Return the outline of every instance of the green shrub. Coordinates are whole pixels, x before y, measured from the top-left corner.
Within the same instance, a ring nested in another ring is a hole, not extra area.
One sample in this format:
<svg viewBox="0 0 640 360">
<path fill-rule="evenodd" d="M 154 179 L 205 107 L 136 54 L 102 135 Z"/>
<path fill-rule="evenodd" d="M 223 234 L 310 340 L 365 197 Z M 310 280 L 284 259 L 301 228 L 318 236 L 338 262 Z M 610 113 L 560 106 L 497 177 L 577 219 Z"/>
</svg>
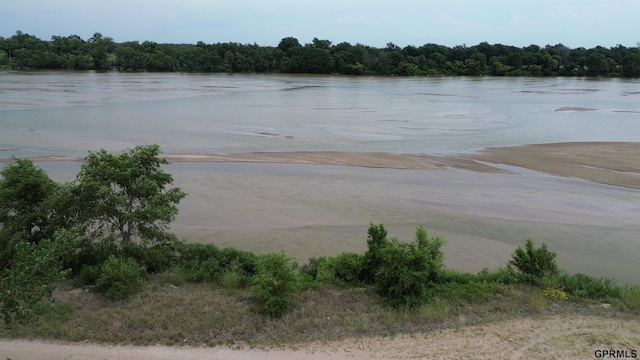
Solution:
<svg viewBox="0 0 640 360">
<path fill-rule="evenodd" d="M 377 226 L 371 223 L 368 230 L 367 244 L 368 248 L 364 255 L 363 262 L 363 281 L 368 284 L 373 284 L 375 281 L 376 274 L 378 270 L 383 262 L 383 256 L 381 253 L 384 247 L 389 244 L 389 240 L 387 240 L 387 231 L 381 223 Z"/>
<path fill-rule="evenodd" d="M 257 256 L 253 253 L 232 248 L 218 249 L 214 244 L 181 244 L 176 249 L 177 254 L 175 262 L 178 266 L 186 281 L 192 282 L 217 281 L 224 272 L 231 270 L 236 271 L 241 278 L 241 283 L 247 283 L 256 271 L 256 266 Z"/>
<path fill-rule="evenodd" d="M 182 244 L 177 247 L 176 251 L 177 253 L 176 260 L 179 270 L 185 281 L 192 282 L 199 282 L 212 280 L 218 276 L 222 269 L 218 261 L 220 251 L 214 244 L 199 244 L 191 243 L 189 244 Z"/>
<path fill-rule="evenodd" d="M 520 279 L 514 267 L 509 263 L 505 267 L 501 267 L 496 270 L 491 271 L 484 269 L 478 273 L 478 280 L 485 282 L 493 282 L 506 285 L 510 285 L 519 283 Z"/>
<path fill-rule="evenodd" d="M 96 289 L 104 293 L 111 298 L 115 300 L 120 300 L 129 297 L 138 286 L 142 286 L 145 282 L 147 274 L 146 268 L 138 264 L 134 259 L 118 257 L 111 255 L 104 263 L 101 267 L 99 276 L 96 282 Z"/>
<path fill-rule="evenodd" d="M 479 281 L 479 276 L 475 275 L 471 273 L 454 271 L 443 271 L 439 282 L 444 284 L 448 283 L 467 284 L 473 283 Z"/>
<path fill-rule="evenodd" d="M 258 312 L 263 315 L 274 317 L 280 317 L 291 307 L 293 300 L 297 297 L 300 285 L 300 278 L 297 269 L 297 264 L 293 263 L 293 258 L 282 252 L 267 254 L 259 257 L 257 263 L 257 272 L 252 281 L 252 290 L 255 295 L 258 302 Z"/>
<path fill-rule="evenodd" d="M 324 269 L 330 272 L 334 284 L 341 287 L 358 287 L 362 286 L 363 259 L 363 255 L 352 253 L 342 253 L 332 258 L 323 264 L 328 269 Z"/>
<path fill-rule="evenodd" d="M 398 306 L 402 305 L 413 306 L 421 304 L 428 298 L 428 285 L 437 281 L 441 277 L 443 270 L 443 259 L 441 248 L 443 242 L 439 237 L 429 238 L 424 228 L 420 225 L 416 231 L 416 238 L 414 243 L 403 243 L 394 238 L 382 247 L 379 252 L 381 263 L 375 277 L 375 285 L 376 291 L 390 306 Z"/>
<path fill-rule="evenodd" d="M 594 300 L 603 299 L 610 297 L 618 297 L 620 294 L 620 289 L 612 279 L 602 277 L 598 278 L 580 273 L 576 273 L 571 275 L 565 272 L 563 272 L 555 277 L 551 277 L 544 280 L 543 285 L 561 289 L 570 294 L 577 297 L 589 298 Z"/>
<path fill-rule="evenodd" d="M 558 289 L 551 286 L 549 286 L 545 288 L 544 293 L 545 296 L 556 300 L 563 300 L 563 301 L 568 299 L 567 295 L 562 289 Z"/>
<path fill-rule="evenodd" d="M 316 258 L 309 258 L 309 263 L 303 265 L 300 272 L 311 277 L 315 280 L 321 280 L 317 277 L 319 277 L 320 268 L 329 261 L 329 257 L 320 257 Z"/>
<path fill-rule="evenodd" d="M 626 285 L 620 289 L 620 298 L 623 303 L 625 308 L 636 315 L 640 315 L 640 285 Z"/>
<path fill-rule="evenodd" d="M 522 282 L 534 285 L 540 285 L 544 277 L 551 276 L 555 276 L 558 272 L 558 268 L 555 260 L 556 254 L 548 250 L 546 244 L 543 243 L 541 247 L 535 248 L 532 240 L 528 239 L 525 244 L 525 248 L 519 247 L 516 249 L 509 263 L 515 267 L 518 271 Z"/>
<path fill-rule="evenodd" d="M 254 253 L 233 248 L 225 248 L 219 251 L 218 258 L 221 269 L 228 269 L 233 268 L 244 277 L 252 277 L 256 272 L 256 267 L 257 257 Z"/>
<path fill-rule="evenodd" d="M 240 289 L 243 285 L 243 277 L 235 270 L 230 269 L 226 271 L 220 276 L 219 281 L 220 286 L 225 289 L 230 290 L 235 290 Z"/>
</svg>

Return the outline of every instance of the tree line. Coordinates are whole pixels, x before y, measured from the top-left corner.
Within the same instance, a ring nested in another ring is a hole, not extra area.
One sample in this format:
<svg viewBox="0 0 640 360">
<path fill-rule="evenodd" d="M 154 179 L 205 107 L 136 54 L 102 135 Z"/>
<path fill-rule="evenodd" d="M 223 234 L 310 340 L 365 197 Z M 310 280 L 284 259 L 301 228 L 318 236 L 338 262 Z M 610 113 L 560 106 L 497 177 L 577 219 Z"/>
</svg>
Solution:
<svg viewBox="0 0 640 360">
<path fill-rule="evenodd" d="M 15 35 L 8 38 L 0 37 L 0 69 L 101 70 L 164 72 L 264 73 L 288 73 L 415 76 L 586 76 L 611 77 L 640 77 L 640 47 L 627 47 L 620 45 L 609 48 L 599 46 L 589 49 L 581 47 L 572 49 L 562 44 L 520 47 L 482 42 L 474 46 L 458 45 L 451 47 L 429 43 L 419 46 L 410 45 L 402 48 L 390 42 L 382 49 L 357 43 L 353 45 L 347 42 L 337 44 L 316 38 L 303 45 L 294 37 L 283 38 L 277 46 L 260 46 L 256 44 L 224 43 L 207 44 L 201 41 L 196 44 L 160 44 L 150 41 L 130 41 L 119 43 L 97 32 L 86 41 L 77 35 L 63 36 L 52 36 L 51 40 L 43 40 L 18 30 Z"/>
</svg>

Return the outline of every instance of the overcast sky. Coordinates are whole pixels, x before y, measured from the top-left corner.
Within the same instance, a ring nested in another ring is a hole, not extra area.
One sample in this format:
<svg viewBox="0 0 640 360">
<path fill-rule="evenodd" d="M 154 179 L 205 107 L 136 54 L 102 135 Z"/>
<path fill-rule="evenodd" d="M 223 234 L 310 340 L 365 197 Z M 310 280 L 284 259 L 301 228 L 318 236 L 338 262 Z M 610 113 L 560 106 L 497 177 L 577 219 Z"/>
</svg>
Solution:
<svg viewBox="0 0 640 360">
<path fill-rule="evenodd" d="M 311 43 L 314 37 L 337 44 L 341 42 L 358 43 L 375 47 L 384 47 L 389 41 L 401 47 L 409 45 L 419 46 L 428 43 L 452 46 L 465 44 L 469 46 L 485 41 L 491 44 L 499 43 L 521 47 L 533 44 L 541 46 L 561 43 L 571 48 L 620 45 L 631 47 L 640 42 L 640 0 L 321 0 L 63 0 L 0 0 L 0 36 L 9 37 L 19 30 L 47 41 L 53 35 L 78 35 L 86 40 L 96 32 L 112 38 L 117 42 L 150 40 L 159 43 L 234 42 L 276 47 L 282 38 L 291 36 L 297 38 L 301 44 Z"/>
</svg>

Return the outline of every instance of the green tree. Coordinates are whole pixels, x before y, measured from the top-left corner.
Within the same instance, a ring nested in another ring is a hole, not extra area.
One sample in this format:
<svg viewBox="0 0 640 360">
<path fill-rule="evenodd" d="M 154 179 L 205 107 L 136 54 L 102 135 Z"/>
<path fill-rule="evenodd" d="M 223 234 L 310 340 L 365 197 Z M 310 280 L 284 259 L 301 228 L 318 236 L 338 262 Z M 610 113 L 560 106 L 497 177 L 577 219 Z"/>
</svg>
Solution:
<svg viewBox="0 0 640 360">
<path fill-rule="evenodd" d="M 54 281 L 63 279 L 67 273 L 63 268 L 62 264 L 63 258 L 67 257 L 74 249 L 77 235 L 74 231 L 57 232 L 52 240 L 45 239 L 37 243 L 29 242 L 19 242 L 13 243 L 12 256 L 0 269 L 0 315 L 6 325 L 14 321 L 26 321 L 33 320 L 43 308 L 41 304 L 45 301 L 50 300 L 53 288 L 51 284 Z"/>
<path fill-rule="evenodd" d="M 158 145 L 147 145 L 136 147 L 118 155 L 110 154 L 103 149 L 97 152 L 89 152 L 75 182 L 71 187 L 67 199 L 74 220 L 86 226 L 90 237 L 96 240 L 109 239 L 116 244 L 125 246 L 136 238 L 146 243 L 150 241 L 160 243 L 173 239 L 173 235 L 167 232 L 169 223 L 174 220 L 178 212 L 177 203 L 187 195 L 178 188 L 165 188 L 173 183 L 173 177 L 161 169 L 161 165 L 168 164 L 166 160 L 159 157 L 160 150 Z"/>
<path fill-rule="evenodd" d="M 393 306 L 407 305 L 412 306 L 418 305 L 428 298 L 429 285 L 437 281 L 443 269 L 443 256 L 441 248 L 444 242 L 440 237 L 429 238 L 425 227 L 419 226 L 416 231 L 415 242 L 411 243 L 400 242 L 395 238 L 385 244 L 380 251 L 382 261 L 376 273 L 375 282 L 376 292 L 385 299 L 387 303 Z"/>
<path fill-rule="evenodd" d="M 58 189 L 58 185 L 48 177 L 44 170 L 35 166 L 30 160 L 14 158 L 13 163 L 3 168 L 0 172 L 0 228 L 0 265 L 6 264 L 13 255 L 16 242 L 24 242 L 37 243 L 46 238 L 51 238 L 55 230 L 51 223 L 52 210 L 50 200 Z"/>
<path fill-rule="evenodd" d="M 546 244 L 543 243 L 541 247 L 535 248 L 532 240 L 528 239 L 525 244 L 524 248 L 518 246 L 508 263 L 515 267 L 521 275 L 526 283 L 530 283 L 535 285 L 539 285 L 544 277 L 557 275 L 558 271 L 558 267 L 555 261 L 556 253 L 548 250 Z"/>
<path fill-rule="evenodd" d="M 257 272 L 252 281 L 252 289 L 259 303 L 259 313 L 274 317 L 281 317 L 291 306 L 293 301 L 297 296 L 300 286 L 300 276 L 293 258 L 283 252 L 267 254 L 262 256 L 257 260 Z"/>
</svg>

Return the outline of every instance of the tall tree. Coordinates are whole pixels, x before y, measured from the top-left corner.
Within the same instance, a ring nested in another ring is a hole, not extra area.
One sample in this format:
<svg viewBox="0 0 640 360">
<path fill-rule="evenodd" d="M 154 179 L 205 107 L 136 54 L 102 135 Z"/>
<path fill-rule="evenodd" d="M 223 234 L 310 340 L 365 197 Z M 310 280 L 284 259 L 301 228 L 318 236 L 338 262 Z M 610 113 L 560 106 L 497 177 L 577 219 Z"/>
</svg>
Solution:
<svg viewBox="0 0 640 360">
<path fill-rule="evenodd" d="M 177 203 L 187 195 L 178 188 L 165 188 L 173 183 L 173 177 L 161 169 L 161 165 L 168 164 L 166 160 L 159 157 L 160 150 L 157 144 L 136 147 L 118 155 L 110 154 L 103 149 L 97 152 L 90 152 L 85 161 L 70 192 L 70 199 L 74 217 L 80 224 L 84 224 L 92 238 L 112 240 L 116 245 L 124 245 L 136 239 L 146 242 L 162 242 L 172 239 L 173 235 L 168 232 L 168 224 L 174 220 L 178 212 Z"/>
<path fill-rule="evenodd" d="M 23 241 L 31 243 L 37 243 L 41 240 L 52 236 L 54 231 L 50 224 L 51 212 L 48 202 L 52 197 L 58 186 L 43 170 L 35 166 L 30 160 L 14 158 L 14 162 L 0 170 L 0 231 L 0 263 L 5 264 L 12 256 L 15 243 Z"/>
</svg>

